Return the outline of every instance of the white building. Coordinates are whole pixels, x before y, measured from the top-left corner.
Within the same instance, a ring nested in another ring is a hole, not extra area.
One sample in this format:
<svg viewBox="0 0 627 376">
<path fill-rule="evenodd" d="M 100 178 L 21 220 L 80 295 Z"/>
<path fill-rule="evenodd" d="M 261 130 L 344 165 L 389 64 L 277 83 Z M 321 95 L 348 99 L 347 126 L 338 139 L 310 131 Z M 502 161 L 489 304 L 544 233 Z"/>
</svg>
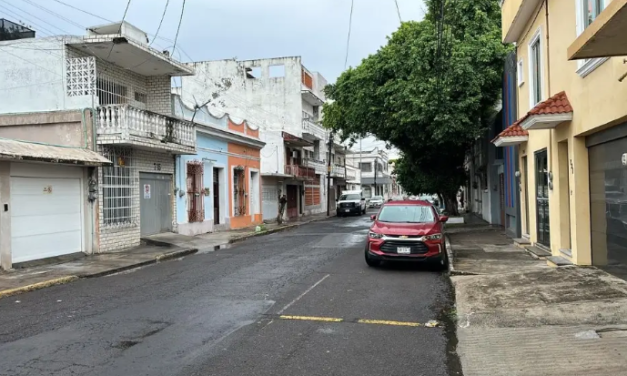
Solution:
<svg viewBox="0 0 627 376">
<path fill-rule="evenodd" d="M 2 214 L 2 264 L 5 269 L 15 263 L 75 253 L 105 252 L 139 245 L 141 236 L 173 230 L 175 207 L 173 179 L 175 155 L 195 153 L 195 133 L 192 124 L 172 117 L 170 93 L 172 76 L 193 75 L 193 69 L 174 60 L 168 55 L 149 47 L 146 33 L 124 22 L 90 28 L 85 36 L 65 36 L 25 39 L 0 42 L 0 124 L 0 137 L 75 148 L 74 156 L 89 150 L 101 152 L 112 163 L 83 172 L 74 171 L 78 163 L 69 157 L 59 159 L 58 166 L 36 165 L 21 167 L 15 162 L 5 162 L 1 170 L 11 189 L 3 186 L 1 201 L 7 209 Z M 32 207 L 17 205 L 22 192 L 30 192 Z M 92 167 L 103 161 L 90 161 Z M 47 154 L 54 160 L 54 149 Z M 68 178 L 77 180 L 70 184 Z"/>
<path fill-rule="evenodd" d="M 325 175 L 327 170 L 328 152 L 328 132 L 320 126 L 322 105 L 325 101 L 324 88 L 327 82 L 321 74 L 309 71 L 303 65 L 299 56 L 256 60 L 238 61 L 233 59 L 190 63 L 189 67 L 195 70 L 196 76 L 182 78 L 182 99 L 191 102 L 196 101 L 204 103 L 211 99 L 209 104 L 237 117 L 246 119 L 260 128 L 260 138 L 266 145 L 261 151 L 261 164 L 263 199 L 263 219 L 269 221 L 276 219 L 278 211 L 278 197 L 286 193 L 288 201 L 285 216 L 291 218 L 326 211 L 328 199 Z M 345 176 L 344 167 L 339 168 L 332 164 L 332 177 L 341 182 Z M 333 149 L 331 161 L 342 161 L 342 157 Z M 212 98 L 206 98 L 209 91 Z"/>
<path fill-rule="evenodd" d="M 361 188 L 367 198 L 374 196 L 382 196 L 386 199 L 392 198 L 392 182 L 390 167 L 388 161 L 388 156 L 387 152 L 379 148 L 375 148 L 371 150 L 351 151 L 349 155 L 352 165 L 358 166 L 361 171 Z"/>
</svg>

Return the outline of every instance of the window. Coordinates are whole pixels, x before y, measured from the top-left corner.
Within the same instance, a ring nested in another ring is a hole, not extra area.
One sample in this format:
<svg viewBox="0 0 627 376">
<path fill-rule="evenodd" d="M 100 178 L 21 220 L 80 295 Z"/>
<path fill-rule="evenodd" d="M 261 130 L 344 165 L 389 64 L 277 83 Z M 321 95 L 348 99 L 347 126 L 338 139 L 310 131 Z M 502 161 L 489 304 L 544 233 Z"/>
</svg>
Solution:
<svg viewBox="0 0 627 376">
<path fill-rule="evenodd" d="M 517 83 L 519 87 L 523 85 L 524 83 L 524 76 L 523 65 L 523 61 L 522 59 L 517 62 Z"/>
<path fill-rule="evenodd" d="M 361 195 L 359 194 L 343 194 L 345 195 L 341 195 L 339 199 L 341 201 L 348 201 L 361 200 Z"/>
<path fill-rule="evenodd" d="M 361 163 L 360 162 L 359 167 L 362 172 L 372 172 L 372 164 L 370 163 Z"/>
<path fill-rule="evenodd" d="M 241 166 L 236 166 L 233 171 L 233 181 L 234 203 L 234 216 L 242 216 L 246 214 L 246 201 L 245 197 L 247 196 L 245 189 L 245 180 L 244 175 L 245 169 Z"/>
<path fill-rule="evenodd" d="M 281 64 L 282 65 L 271 65 L 269 68 L 269 74 L 271 78 L 276 78 L 285 77 L 285 66 Z"/>
<path fill-rule="evenodd" d="M 407 205 L 391 205 L 387 206 L 384 206 L 378 216 L 378 220 L 382 222 L 397 223 L 431 223 L 435 222 L 435 216 L 432 208 L 429 206 Z"/>
<path fill-rule="evenodd" d="M 97 92 L 99 100 L 99 104 L 102 105 L 123 104 L 128 103 L 127 96 L 127 87 L 114 82 L 108 78 L 102 77 L 97 78 Z"/>
<path fill-rule="evenodd" d="M 530 78 L 530 107 L 533 107 L 541 101 L 542 101 L 542 54 L 541 50 L 542 46 L 541 41 L 541 33 L 539 29 L 538 31 L 529 44 L 529 56 Z"/>
<path fill-rule="evenodd" d="M 134 95 L 135 101 L 145 104 L 147 103 L 147 94 L 140 92 L 135 92 Z"/>
<path fill-rule="evenodd" d="M 262 72 L 261 67 L 249 67 L 247 68 L 246 69 L 246 78 L 253 79 L 257 79 L 261 78 L 262 74 Z"/>
<path fill-rule="evenodd" d="M 577 6 L 577 37 L 595 20 L 605 7 L 606 0 L 576 0 Z M 586 59 L 578 60 L 578 67 L 577 72 L 582 78 L 585 77 L 593 71 L 599 66 L 609 59 L 607 56 L 603 58 Z"/>
<path fill-rule="evenodd" d="M 187 167 L 187 183 L 188 205 L 188 223 L 199 222 L 203 222 L 205 218 L 204 213 L 204 203 L 203 180 L 203 166 L 202 162 L 188 162 Z"/>
<path fill-rule="evenodd" d="M 134 186 L 133 182 L 132 153 L 131 149 L 112 148 L 103 150 L 103 155 L 108 159 L 112 161 L 112 165 L 102 167 L 103 178 L 102 183 L 103 221 L 105 226 L 113 226 L 133 223 L 132 199 Z"/>
</svg>

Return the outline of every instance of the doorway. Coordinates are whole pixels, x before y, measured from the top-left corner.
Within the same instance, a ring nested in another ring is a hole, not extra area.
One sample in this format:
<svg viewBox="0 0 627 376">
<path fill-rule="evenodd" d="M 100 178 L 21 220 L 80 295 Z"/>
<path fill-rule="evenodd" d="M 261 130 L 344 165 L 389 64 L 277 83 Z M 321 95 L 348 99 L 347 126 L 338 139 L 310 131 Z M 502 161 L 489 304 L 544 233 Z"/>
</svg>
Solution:
<svg viewBox="0 0 627 376">
<path fill-rule="evenodd" d="M 141 236 L 146 236 L 164 232 L 168 232 L 172 230 L 172 175 L 148 173 L 140 173 L 140 191 L 142 192 L 140 198 L 140 232 Z"/>
<path fill-rule="evenodd" d="M 570 193 L 569 170 L 569 160 L 568 141 L 558 142 L 559 186 L 560 228 L 560 240 L 559 249 L 571 249 L 571 236 L 570 229 L 571 225 L 570 214 Z"/>
<path fill-rule="evenodd" d="M 524 195 L 524 227 L 523 231 L 525 235 L 529 236 L 530 232 L 529 227 L 529 221 L 530 219 L 529 214 L 528 183 L 528 160 L 527 156 L 522 157 L 523 178 L 522 187 Z"/>
<path fill-rule="evenodd" d="M 220 223 L 220 185 L 219 172 L 221 171 L 217 168 L 213 168 L 213 206 L 214 224 L 219 225 Z"/>
<path fill-rule="evenodd" d="M 505 191 L 504 178 L 504 174 L 500 172 L 499 177 L 499 185 L 500 207 L 500 222 L 501 226 L 506 227 L 505 218 Z"/>
<path fill-rule="evenodd" d="M 287 215 L 289 219 L 298 218 L 298 187 L 295 185 L 287 185 Z"/>
<path fill-rule="evenodd" d="M 548 166 L 547 149 L 535 153 L 536 177 L 536 218 L 537 242 L 549 248 L 550 248 L 550 224 L 549 195 Z"/>
</svg>

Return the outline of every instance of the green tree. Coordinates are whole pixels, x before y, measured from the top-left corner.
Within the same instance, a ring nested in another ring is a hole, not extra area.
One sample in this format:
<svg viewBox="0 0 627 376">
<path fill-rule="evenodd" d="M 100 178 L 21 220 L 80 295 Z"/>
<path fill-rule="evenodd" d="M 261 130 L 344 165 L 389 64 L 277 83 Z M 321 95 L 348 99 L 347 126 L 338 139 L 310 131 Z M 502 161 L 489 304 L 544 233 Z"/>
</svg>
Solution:
<svg viewBox="0 0 627 376">
<path fill-rule="evenodd" d="M 493 114 L 500 95 L 503 62 L 508 48 L 501 43 L 500 8 L 497 0 L 448 0 L 444 8 L 444 22 L 440 32 L 441 0 L 427 0 L 428 11 L 423 22 L 404 22 L 378 52 L 364 59 L 360 65 L 344 72 L 333 85 L 327 87 L 326 93 L 333 101 L 324 106 L 324 125 L 348 138 L 362 137 L 369 134 L 392 144 L 400 150 L 402 157 L 397 168 L 398 179 L 407 191 L 413 193 L 437 193 L 444 197 L 448 212 L 456 213 L 455 194 L 466 178 L 463 168 L 466 149 L 485 131 L 488 120 Z"/>
</svg>

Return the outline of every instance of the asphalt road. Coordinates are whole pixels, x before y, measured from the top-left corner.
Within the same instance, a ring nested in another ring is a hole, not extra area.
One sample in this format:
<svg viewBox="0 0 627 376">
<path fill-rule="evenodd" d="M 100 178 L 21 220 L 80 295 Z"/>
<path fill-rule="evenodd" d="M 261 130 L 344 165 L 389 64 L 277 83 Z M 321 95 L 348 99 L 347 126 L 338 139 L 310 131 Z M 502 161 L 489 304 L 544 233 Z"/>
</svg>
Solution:
<svg viewBox="0 0 627 376">
<path fill-rule="evenodd" d="M 254 238 L 225 249 L 192 256 L 106 277 L 83 280 L 0 300 L 0 375 L 20 376 L 27 375 L 168 375 L 238 375 L 298 376 L 305 375 L 423 375 L 428 376 L 459 375 L 459 364 L 454 353 L 454 328 L 448 320 L 452 304 L 448 277 L 428 268 L 391 265 L 376 269 L 368 268 L 363 259 L 364 242 L 369 222 L 367 216 L 347 218 L 336 218 L 303 226 L 291 231 Z M 431 320 L 439 320 L 439 327 L 424 327 Z"/>
</svg>

